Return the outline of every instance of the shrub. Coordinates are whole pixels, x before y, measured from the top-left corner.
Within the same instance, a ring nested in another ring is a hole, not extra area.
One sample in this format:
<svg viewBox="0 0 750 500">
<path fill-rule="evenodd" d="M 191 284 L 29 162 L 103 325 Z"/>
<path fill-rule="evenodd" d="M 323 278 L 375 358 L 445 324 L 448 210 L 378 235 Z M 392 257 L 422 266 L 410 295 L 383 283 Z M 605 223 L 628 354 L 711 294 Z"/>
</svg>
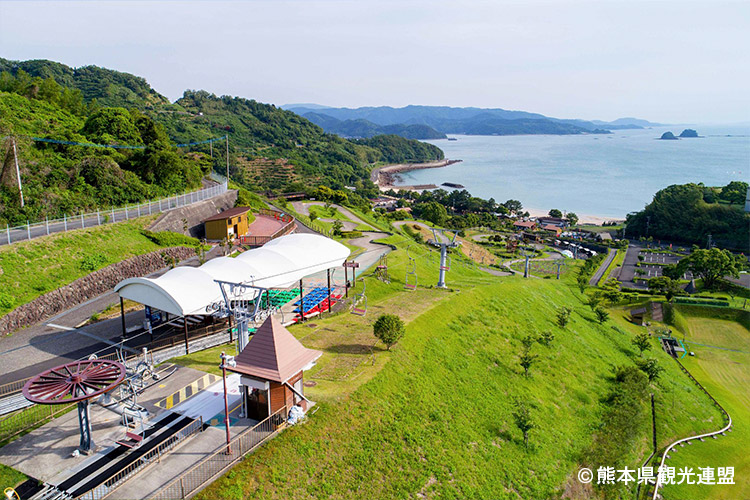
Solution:
<svg viewBox="0 0 750 500">
<path fill-rule="evenodd" d="M 385 344 L 388 350 L 400 339 L 402 338 L 405 332 L 405 324 L 397 315 L 391 314 L 382 314 L 376 321 L 373 326 L 373 330 L 374 336 Z"/>
<path fill-rule="evenodd" d="M 99 252 L 94 254 L 88 255 L 83 258 L 80 264 L 80 268 L 85 271 L 92 272 L 97 270 L 104 266 L 107 262 L 107 257 Z"/>
<path fill-rule="evenodd" d="M 566 328 L 567 324 L 569 323 L 571 311 L 568 307 L 560 307 L 556 313 L 557 319 L 557 324 L 562 328 Z"/>
</svg>

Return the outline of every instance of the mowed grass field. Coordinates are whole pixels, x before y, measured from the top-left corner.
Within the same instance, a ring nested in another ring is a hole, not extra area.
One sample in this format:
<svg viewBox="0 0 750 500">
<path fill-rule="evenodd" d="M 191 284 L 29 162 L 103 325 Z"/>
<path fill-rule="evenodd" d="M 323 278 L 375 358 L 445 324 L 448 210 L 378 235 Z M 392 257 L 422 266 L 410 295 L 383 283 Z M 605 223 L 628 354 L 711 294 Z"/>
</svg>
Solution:
<svg viewBox="0 0 750 500">
<path fill-rule="evenodd" d="M 686 356 L 682 361 L 684 365 L 693 375 L 719 402 L 733 418 L 733 430 L 724 436 L 680 448 L 667 463 L 678 468 L 691 467 L 698 473 L 698 467 L 735 467 L 735 485 L 671 485 L 664 488 L 663 493 L 665 499 L 723 499 L 730 500 L 750 498 L 750 330 L 737 320 L 695 316 L 689 313 L 701 313 L 700 309 L 693 307 L 683 314 L 689 331 L 685 332 L 688 349 L 696 353 L 695 357 Z M 737 352 L 698 345 L 702 344 L 739 350 L 744 352 Z"/>
<path fill-rule="evenodd" d="M 284 431 L 199 494 L 200 499 L 375 498 L 480 498 L 495 499 L 600 498 L 600 492 L 577 484 L 575 475 L 601 424 L 605 408 L 603 400 L 612 386 L 611 372 L 616 365 L 631 365 L 637 355 L 629 340 L 638 328 L 618 316 L 601 326 L 576 290 L 573 273 L 562 281 L 493 276 L 454 265 L 447 278 L 453 291 L 420 288 L 416 293 L 402 291 L 408 241 L 398 235 L 387 239 L 400 248 L 389 256 L 390 286 L 368 277 L 369 310 L 365 318 L 346 314 L 316 319 L 290 329 L 306 346 L 325 351 L 317 366 L 304 376 L 316 385 L 305 389 L 307 396 L 319 403 L 307 422 Z M 660 443 L 716 427 L 720 414 L 666 355 L 655 348 L 648 356 L 656 357 L 666 372 L 651 388 L 659 401 L 675 405 L 659 421 Z M 382 311 L 400 314 L 407 322 L 407 335 L 389 352 L 373 340 L 371 325 Z M 636 468 L 650 452 L 650 414 L 645 408 L 634 442 L 621 446 L 629 464 Z M 539 355 L 526 378 L 518 361 L 523 336 L 550 329 L 556 337 L 551 346 L 533 345 L 532 352 Z M 536 427 L 531 432 L 529 449 L 524 448 L 522 436 L 512 421 L 513 402 L 517 397 L 529 402 Z M 434 284 L 438 267 L 425 259 L 426 249 L 412 246 L 409 254 L 416 257 L 421 284 Z M 554 323 L 555 311 L 562 305 L 573 309 L 571 323 L 564 330 Z"/>
</svg>

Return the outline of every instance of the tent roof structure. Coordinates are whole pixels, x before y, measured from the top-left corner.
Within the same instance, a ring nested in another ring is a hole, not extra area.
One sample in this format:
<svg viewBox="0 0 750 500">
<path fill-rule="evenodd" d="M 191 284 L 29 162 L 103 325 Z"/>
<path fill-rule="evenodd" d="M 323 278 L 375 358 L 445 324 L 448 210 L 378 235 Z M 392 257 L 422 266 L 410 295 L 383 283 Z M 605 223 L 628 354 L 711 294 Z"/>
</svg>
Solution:
<svg viewBox="0 0 750 500">
<path fill-rule="evenodd" d="M 210 305 L 223 299 L 219 284 L 214 281 L 219 280 L 265 288 L 286 288 L 305 277 L 330 268 L 340 266 L 351 252 L 347 247 L 331 239 L 315 234 L 291 234 L 274 239 L 261 247 L 247 251 L 235 258 L 221 257 L 210 260 L 199 267 L 177 267 L 156 278 L 137 277 L 123 280 L 114 287 L 120 297 L 138 302 L 178 316 L 207 314 Z M 241 300 L 253 300 L 258 293 L 257 289 L 246 287 L 236 287 L 231 298 Z"/>
<path fill-rule="evenodd" d="M 256 332 L 241 353 L 235 357 L 236 367 L 227 367 L 230 371 L 283 384 L 321 356 L 323 352 L 306 348 L 273 316 L 269 316 Z"/>
</svg>

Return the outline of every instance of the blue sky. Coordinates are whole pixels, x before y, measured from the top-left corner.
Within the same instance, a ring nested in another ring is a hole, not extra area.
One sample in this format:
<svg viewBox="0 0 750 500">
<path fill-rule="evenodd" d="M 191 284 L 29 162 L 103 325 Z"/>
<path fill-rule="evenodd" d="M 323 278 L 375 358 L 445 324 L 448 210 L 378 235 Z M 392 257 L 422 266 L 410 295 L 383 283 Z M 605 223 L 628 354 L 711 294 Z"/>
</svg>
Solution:
<svg viewBox="0 0 750 500">
<path fill-rule="evenodd" d="M 464 1 L 270 0 L 223 2 L 173 1 L 114 1 L 23 1 L 0 1 L 0 56 L 11 59 L 47 58 L 75 66 L 94 64 L 144 76 L 156 90 L 174 100 L 187 88 L 246 97 L 269 103 L 314 102 L 335 106 L 402 105 L 413 104 L 494 107 L 532 111 L 563 118 L 610 119 L 627 116 L 677 123 L 725 123 L 750 121 L 750 2 L 629 1 Z"/>
</svg>

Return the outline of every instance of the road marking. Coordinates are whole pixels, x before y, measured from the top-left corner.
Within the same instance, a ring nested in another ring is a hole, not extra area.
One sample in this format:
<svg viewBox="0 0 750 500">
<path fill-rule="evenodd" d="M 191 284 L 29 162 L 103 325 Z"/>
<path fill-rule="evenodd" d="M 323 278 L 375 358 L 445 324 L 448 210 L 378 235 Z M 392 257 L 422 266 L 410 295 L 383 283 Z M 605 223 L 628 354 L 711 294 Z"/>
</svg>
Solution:
<svg viewBox="0 0 750 500">
<path fill-rule="evenodd" d="M 166 409 L 170 409 L 180 403 L 186 400 L 192 396 L 199 393 L 200 391 L 216 382 L 221 377 L 211 374 L 206 374 L 189 385 L 170 395 L 156 403 L 156 406 Z"/>
</svg>

